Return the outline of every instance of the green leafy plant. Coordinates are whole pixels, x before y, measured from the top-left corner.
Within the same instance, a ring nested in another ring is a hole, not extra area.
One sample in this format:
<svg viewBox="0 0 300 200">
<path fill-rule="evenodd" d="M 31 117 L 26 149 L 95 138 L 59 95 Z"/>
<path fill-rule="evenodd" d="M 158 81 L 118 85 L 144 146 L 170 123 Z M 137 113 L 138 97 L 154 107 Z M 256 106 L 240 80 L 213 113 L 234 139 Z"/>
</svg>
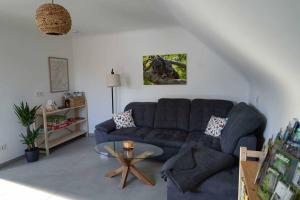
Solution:
<svg viewBox="0 0 300 200">
<path fill-rule="evenodd" d="M 36 113 L 41 106 L 35 106 L 32 108 L 29 107 L 28 103 L 21 102 L 20 105 L 15 105 L 14 103 L 14 109 L 15 113 L 18 118 L 20 123 L 26 128 L 26 135 L 23 134 L 23 133 L 20 135 L 22 139 L 22 142 L 28 146 L 28 150 L 35 148 L 34 143 L 37 137 L 36 133 L 38 133 L 38 130 L 31 130 L 31 125 L 35 122 L 36 118 Z M 32 141 L 33 139 L 33 143 Z"/>
<path fill-rule="evenodd" d="M 36 129 L 31 131 L 30 129 L 30 134 L 23 135 L 25 134 L 21 133 L 20 136 L 22 138 L 21 141 L 22 143 L 27 145 L 28 148 L 27 148 L 29 151 L 33 149 L 35 149 L 35 142 L 37 138 L 39 133 L 39 129 Z"/>
</svg>

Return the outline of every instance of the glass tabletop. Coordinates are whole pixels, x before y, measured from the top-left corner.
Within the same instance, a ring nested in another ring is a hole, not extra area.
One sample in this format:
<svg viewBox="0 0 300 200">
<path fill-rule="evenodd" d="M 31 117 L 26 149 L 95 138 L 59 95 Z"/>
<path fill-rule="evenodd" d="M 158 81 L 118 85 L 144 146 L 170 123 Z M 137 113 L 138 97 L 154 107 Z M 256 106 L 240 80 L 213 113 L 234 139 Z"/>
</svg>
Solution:
<svg viewBox="0 0 300 200">
<path fill-rule="evenodd" d="M 109 157 L 117 158 L 134 159 L 143 159 L 152 158 L 160 155 L 163 154 L 163 150 L 160 147 L 153 145 L 145 143 L 135 142 L 128 140 L 124 141 L 118 141 L 106 142 L 99 144 L 95 145 L 95 150 L 99 155 Z"/>
</svg>

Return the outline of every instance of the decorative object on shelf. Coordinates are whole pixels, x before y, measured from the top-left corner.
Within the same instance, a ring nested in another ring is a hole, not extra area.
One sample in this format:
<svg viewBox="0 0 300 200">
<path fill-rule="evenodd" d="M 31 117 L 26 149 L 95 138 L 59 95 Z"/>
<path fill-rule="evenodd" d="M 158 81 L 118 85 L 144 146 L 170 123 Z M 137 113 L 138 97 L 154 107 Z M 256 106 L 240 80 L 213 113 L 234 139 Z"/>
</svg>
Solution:
<svg viewBox="0 0 300 200">
<path fill-rule="evenodd" d="M 62 6 L 58 4 L 55 4 L 53 0 L 52 1 L 52 3 L 47 3 L 40 6 L 36 11 L 35 21 L 38 28 L 41 32 L 50 35 L 62 35 L 66 34 L 70 31 L 72 24 L 71 16 L 70 15 L 68 11 Z"/>
<path fill-rule="evenodd" d="M 76 96 L 74 97 L 73 97 L 69 99 L 70 101 L 70 107 L 73 107 L 85 105 L 85 97 L 83 96 Z"/>
<path fill-rule="evenodd" d="M 63 103 L 65 107 L 66 108 L 82 106 L 86 104 L 85 93 L 83 92 L 75 92 L 71 93 L 65 93 L 63 97 Z"/>
<path fill-rule="evenodd" d="M 69 99 L 65 99 L 64 102 L 64 107 L 66 108 L 70 108 L 70 100 Z"/>
<path fill-rule="evenodd" d="M 169 85 L 174 84 L 181 85 L 186 84 L 187 80 L 186 76 L 187 68 L 187 54 L 169 54 L 167 55 L 153 55 L 143 56 L 143 71 L 144 85 Z"/>
<path fill-rule="evenodd" d="M 57 105 L 55 101 L 50 99 L 47 101 L 46 108 L 47 111 L 52 111 L 57 110 Z"/>
<path fill-rule="evenodd" d="M 20 122 L 26 129 L 26 134 L 21 133 L 20 136 L 22 139 L 22 143 L 27 145 L 27 149 L 25 151 L 25 156 L 28 162 L 34 162 L 38 160 L 39 156 L 39 150 L 36 146 L 35 143 L 38 136 L 39 130 L 31 126 L 35 123 L 36 119 L 36 114 L 38 110 L 41 106 L 35 106 L 32 108 L 29 107 L 28 103 L 21 102 L 20 105 L 14 105 L 14 110 L 16 115 Z"/>
<path fill-rule="evenodd" d="M 106 81 L 107 87 L 110 87 L 111 89 L 112 105 L 112 113 L 116 112 L 114 110 L 114 87 L 119 87 L 121 84 L 120 80 L 120 76 L 119 74 L 115 74 L 113 69 L 112 69 L 110 74 L 106 77 Z"/>
<path fill-rule="evenodd" d="M 49 68 L 50 86 L 50 91 L 53 93 L 57 92 L 61 92 L 68 91 L 69 89 L 69 84 L 68 65 L 68 60 L 67 58 L 63 58 L 49 57 L 48 60 L 49 64 Z"/>
</svg>

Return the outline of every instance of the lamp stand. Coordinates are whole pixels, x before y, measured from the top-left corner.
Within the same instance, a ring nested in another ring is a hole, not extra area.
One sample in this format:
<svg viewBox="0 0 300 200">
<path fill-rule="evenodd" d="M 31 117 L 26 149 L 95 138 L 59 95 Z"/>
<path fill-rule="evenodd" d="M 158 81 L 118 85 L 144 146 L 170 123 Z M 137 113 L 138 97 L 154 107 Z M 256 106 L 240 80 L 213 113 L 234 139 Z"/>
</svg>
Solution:
<svg viewBox="0 0 300 200">
<path fill-rule="evenodd" d="M 114 100 L 113 87 L 111 87 L 111 91 L 112 103 L 112 114 L 114 114 Z"/>
</svg>

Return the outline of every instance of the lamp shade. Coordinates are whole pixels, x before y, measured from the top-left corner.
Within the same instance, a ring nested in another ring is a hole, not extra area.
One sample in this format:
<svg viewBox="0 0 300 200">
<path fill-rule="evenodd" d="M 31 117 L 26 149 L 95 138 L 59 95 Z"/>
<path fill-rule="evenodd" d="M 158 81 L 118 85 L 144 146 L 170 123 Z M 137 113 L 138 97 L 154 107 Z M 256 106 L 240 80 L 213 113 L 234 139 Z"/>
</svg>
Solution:
<svg viewBox="0 0 300 200">
<path fill-rule="evenodd" d="M 118 74 L 109 74 L 108 76 L 107 74 L 106 81 L 107 87 L 117 87 L 121 85 L 120 79 L 120 75 Z"/>
<path fill-rule="evenodd" d="M 35 17 L 37 27 L 40 31 L 49 35 L 62 35 L 67 33 L 70 31 L 72 23 L 70 14 L 69 13 L 65 8 L 60 5 L 52 3 L 47 3 L 42 5 L 37 9 L 36 14 L 36 19 Z"/>
</svg>

